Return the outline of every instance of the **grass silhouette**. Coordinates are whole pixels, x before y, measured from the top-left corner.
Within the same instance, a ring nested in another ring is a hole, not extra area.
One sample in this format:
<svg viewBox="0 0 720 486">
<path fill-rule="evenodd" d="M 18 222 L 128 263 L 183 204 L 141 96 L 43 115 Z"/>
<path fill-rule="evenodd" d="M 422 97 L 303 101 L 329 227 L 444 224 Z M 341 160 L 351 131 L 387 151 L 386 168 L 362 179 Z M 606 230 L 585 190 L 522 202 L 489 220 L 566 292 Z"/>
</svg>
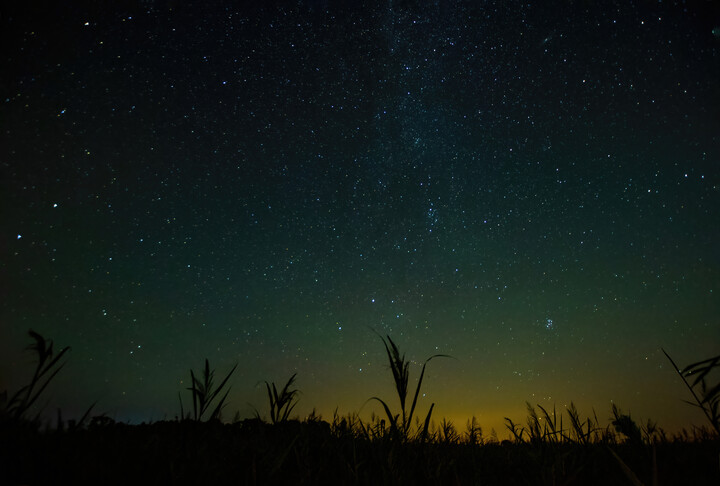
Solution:
<svg viewBox="0 0 720 486">
<path fill-rule="evenodd" d="M 202 421 L 204 415 L 209 410 L 211 405 L 223 390 L 228 380 L 237 367 L 236 363 L 216 388 L 213 382 L 215 370 L 210 368 L 208 359 L 205 359 L 205 367 L 199 379 L 192 370 L 190 370 L 192 387 L 187 388 L 192 394 L 193 413 L 192 418 L 195 421 Z M 213 420 L 218 419 L 230 389 L 229 385 L 225 393 L 207 418 L 207 420 Z M 180 416 L 185 419 L 182 400 L 179 394 L 180 404 Z"/>
<path fill-rule="evenodd" d="M 720 436 L 713 427 L 695 428 L 669 437 L 653 421 L 641 426 L 617 407 L 613 407 L 611 423 L 602 427 L 593 409 L 592 417 L 583 418 L 573 403 L 560 412 L 528 403 L 524 426 L 506 417 L 512 441 L 499 441 L 494 433 L 486 439 L 474 417 L 461 434 L 451 421 L 442 419 L 437 425 L 431 421 L 432 403 L 423 423 L 415 417 L 426 365 L 435 355 L 425 360 L 414 391 L 410 385 L 409 362 L 389 335 L 382 339 L 389 360 L 401 408 L 394 414 L 384 400 L 372 398 L 382 404 L 386 416 L 373 414 L 367 422 L 354 412 L 341 417 L 336 410 L 329 423 L 314 411 L 304 421 L 291 419 L 299 391 L 295 387 L 295 373 L 280 390 L 274 383 L 265 382 L 270 408 L 269 423 L 258 417 L 224 424 L 219 419 L 230 388 L 229 381 L 238 364 L 216 385 L 208 359 L 199 375 L 191 370 L 193 410 L 180 420 L 129 425 L 101 416 L 93 417 L 85 427 L 82 420 L 73 427 L 41 430 L 40 421 L 27 418 L 28 410 L 59 371 L 66 348 L 54 355 L 51 342 L 32 332 L 32 349 L 40 358 L 30 383 L 4 401 L 0 423 L 0 484 L 126 484 L 142 478 L 143 482 L 174 485 L 209 484 L 247 485 L 268 484 L 459 485 L 492 484 L 515 485 L 675 484 L 716 485 L 720 480 L 717 458 Z M 685 368 L 688 387 L 697 386 L 699 403 L 712 403 L 712 387 L 704 386 L 696 374 L 716 365 L 714 360 L 705 360 Z"/>
<path fill-rule="evenodd" d="M 378 397 L 371 397 L 371 400 L 376 400 L 383 406 L 391 426 L 391 432 L 402 440 L 407 440 L 410 436 L 410 429 L 425 371 L 428 362 L 437 357 L 451 357 L 443 354 L 436 354 L 431 356 L 424 361 L 409 411 L 406 406 L 408 396 L 409 376 L 409 367 L 410 363 L 400 351 L 388 334 L 387 340 L 378 334 L 382 341 L 386 351 L 400 405 L 400 413 L 393 414 L 385 401 Z M 421 439 L 426 439 L 434 404 L 432 403 L 425 418 L 423 427 L 419 433 Z"/>
<path fill-rule="evenodd" d="M 716 432 L 720 437 L 720 381 L 709 388 L 706 381 L 709 374 L 712 370 L 720 369 L 720 355 L 691 364 L 682 369 L 678 367 L 668 353 L 663 349 L 662 351 L 671 363 L 678 374 L 692 395 L 695 402 L 686 402 L 701 409 Z M 692 384 L 688 381 L 692 379 Z"/>
<path fill-rule="evenodd" d="M 294 373 L 289 379 L 285 385 L 279 393 L 274 382 L 272 383 L 265 382 L 270 408 L 270 417 L 273 424 L 280 422 L 286 421 L 297 403 L 296 397 L 299 392 L 297 389 L 290 389 L 296 379 L 297 373 Z"/>
<path fill-rule="evenodd" d="M 28 334 L 34 341 L 26 349 L 34 352 L 37 356 L 37 364 L 30 382 L 21 388 L 8 399 L 7 391 L 3 392 L 0 404 L 2 413 L 13 419 L 21 419 L 26 418 L 27 413 L 50 383 L 65 365 L 59 362 L 71 347 L 65 346 L 56 356 L 54 353 L 52 340 L 47 340 L 37 332 L 29 329 Z M 39 413 L 33 420 L 38 419 Z"/>
</svg>

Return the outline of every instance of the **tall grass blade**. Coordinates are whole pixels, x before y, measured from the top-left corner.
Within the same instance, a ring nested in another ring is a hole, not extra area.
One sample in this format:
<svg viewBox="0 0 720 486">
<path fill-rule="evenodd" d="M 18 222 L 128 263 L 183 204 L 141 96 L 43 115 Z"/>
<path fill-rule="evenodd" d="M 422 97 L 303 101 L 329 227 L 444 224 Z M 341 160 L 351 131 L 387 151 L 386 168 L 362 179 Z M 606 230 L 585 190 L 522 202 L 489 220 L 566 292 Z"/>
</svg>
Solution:
<svg viewBox="0 0 720 486">
<path fill-rule="evenodd" d="M 545 420 L 545 424 L 543 436 L 547 438 L 552 442 L 559 442 L 558 435 L 562 432 L 557 430 L 557 418 L 556 414 L 555 405 L 553 408 L 553 412 L 552 417 L 545 408 L 538 404 L 537 406 L 543 413 Z"/>
<path fill-rule="evenodd" d="M 197 421 L 201 421 L 213 402 L 223 390 L 226 386 L 229 379 L 239 365 L 235 364 L 222 381 L 219 386 L 215 387 L 213 383 L 214 375 L 214 370 L 210 368 L 209 360 L 205 358 L 205 363 L 201 382 L 192 369 L 190 370 L 191 378 L 191 387 L 187 388 L 192 394 L 193 410 L 193 420 Z M 228 395 L 231 387 L 228 387 L 223 397 L 211 413 L 207 420 L 217 419 Z M 181 416 L 184 411 L 182 408 L 182 400 L 180 400 L 181 404 Z"/>
<path fill-rule="evenodd" d="M 57 374 L 63 368 L 64 363 L 57 365 L 71 347 L 65 347 L 55 356 L 53 349 L 53 341 L 45 338 L 34 330 L 29 330 L 28 334 L 34 341 L 26 349 L 35 353 L 37 357 L 37 363 L 30 383 L 22 387 L 4 402 L 3 412 L 15 419 L 24 419 L 27 412 L 34 404 Z"/>
<path fill-rule="evenodd" d="M 680 377 L 690 392 L 696 403 L 687 402 L 700 407 L 718 436 L 720 437 L 720 416 L 718 413 L 718 406 L 720 403 L 720 383 L 707 390 L 705 379 L 713 369 L 720 368 L 720 356 L 700 361 L 681 369 L 677 365 L 666 351 L 661 349 L 673 366 L 676 372 Z M 700 383 L 702 398 L 696 393 L 695 388 Z M 688 377 L 695 374 L 696 375 L 692 385 L 688 382 Z"/>
<path fill-rule="evenodd" d="M 287 420 L 292 411 L 297 403 L 295 399 L 300 390 L 291 390 L 290 388 L 295 381 L 297 374 L 295 372 L 290 378 L 279 394 L 275 382 L 271 383 L 265 382 L 270 408 L 270 416 L 272 424 Z"/>
<path fill-rule="evenodd" d="M 428 413 L 425 419 L 424 424 L 420 438 L 422 442 L 423 441 L 427 439 L 429 426 L 433 409 L 434 407 L 434 403 L 431 403 Z"/>
<path fill-rule="evenodd" d="M 409 373 L 410 361 L 406 359 L 405 354 L 401 353 L 398 347 L 389 335 L 383 337 L 373 329 L 372 330 L 382 341 L 387 355 L 400 405 L 400 410 L 398 414 L 393 414 L 390 410 L 386 402 L 377 397 L 370 398 L 377 400 L 382 404 L 391 423 L 399 432 L 402 440 L 407 440 L 409 437 L 410 429 L 415 412 L 420 391 L 428 362 L 437 357 L 451 357 L 447 355 L 439 354 L 430 356 L 423 364 L 413 397 L 409 411 L 406 407 L 409 379 Z"/>
<path fill-rule="evenodd" d="M 385 401 L 378 397 L 371 397 L 370 401 L 371 400 L 375 400 L 379 402 L 383 407 L 385 411 L 392 428 L 395 429 L 397 428 L 397 421 L 399 417 L 399 414 L 393 415 Z"/>
<path fill-rule="evenodd" d="M 513 422 L 511 418 L 505 417 L 504 419 L 506 423 L 506 427 L 512 434 L 516 442 L 520 443 L 524 441 L 523 436 L 525 432 L 525 428 Z"/>
</svg>

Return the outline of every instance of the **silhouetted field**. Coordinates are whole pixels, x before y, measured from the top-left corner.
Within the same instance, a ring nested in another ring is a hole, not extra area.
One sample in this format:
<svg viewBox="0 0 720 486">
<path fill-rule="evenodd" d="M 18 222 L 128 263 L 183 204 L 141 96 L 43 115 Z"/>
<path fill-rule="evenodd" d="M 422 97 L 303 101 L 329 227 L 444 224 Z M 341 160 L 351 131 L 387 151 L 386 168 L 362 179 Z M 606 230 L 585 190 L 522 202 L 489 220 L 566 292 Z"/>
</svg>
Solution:
<svg viewBox="0 0 720 486">
<path fill-rule="evenodd" d="M 129 484 L 146 483 L 175 485 L 196 484 L 293 484 L 297 485 L 334 484 L 543 485 L 614 485 L 631 484 L 690 485 L 719 485 L 718 440 L 709 437 L 686 440 L 679 437 L 647 443 L 618 443 L 615 436 L 608 436 L 602 441 L 584 444 L 569 441 L 473 442 L 467 432 L 446 438 L 438 430 L 426 440 L 399 441 L 388 432 L 374 431 L 350 417 L 329 422 L 315 419 L 268 424 L 256 419 L 229 424 L 188 420 L 131 425 L 96 418 L 85 428 L 40 431 L 26 423 L 3 423 L 0 453 L 3 484 Z"/>
<path fill-rule="evenodd" d="M 31 381 L 13 394 L 0 393 L 0 485 L 88 484 L 229 485 L 320 484 L 421 485 L 720 485 L 720 413 L 720 385 L 708 386 L 706 378 L 720 365 L 720 356 L 692 364 L 681 370 L 672 363 L 711 425 L 670 437 L 652 421 L 639 425 L 614 405 L 612 423 L 601 427 L 596 415 L 583 418 L 572 403 L 561 413 L 528 403 L 525 425 L 505 418 L 512 440 L 498 441 L 494 433 L 487 439 L 473 417 L 462 431 L 444 418 L 436 427 L 432 423 L 433 403 L 422 421 L 415 412 L 426 366 L 438 354 L 425 360 L 413 393 L 409 395 L 409 362 L 389 336 L 382 338 L 394 380 L 399 409 L 393 412 L 390 401 L 377 397 L 368 398 L 381 404 L 386 417 L 374 416 L 363 422 L 357 414 L 334 415 L 328 423 L 314 412 L 303 421 L 290 419 L 298 391 L 293 388 L 294 374 L 280 390 L 274 383 L 266 383 L 271 422 L 256 418 L 225 424 L 219 421 L 234 368 L 217 384 L 207 359 L 202 373 L 191 372 L 191 411 L 185 412 L 180 396 L 180 419 L 137 425 L 121 423 L 102 415 L 90 418 L 91 406 L 82 418 L 65 424 L 59 416 L 54 427 L 42 424 L 39 415 L 29 417 L 32 406 L 63 365 L 59 361 L 69 348 L 54 354 L 53 342 L 30 330 L 34 342 L 28 348 L 37 354 L 37 365 Z"/>
</svg>

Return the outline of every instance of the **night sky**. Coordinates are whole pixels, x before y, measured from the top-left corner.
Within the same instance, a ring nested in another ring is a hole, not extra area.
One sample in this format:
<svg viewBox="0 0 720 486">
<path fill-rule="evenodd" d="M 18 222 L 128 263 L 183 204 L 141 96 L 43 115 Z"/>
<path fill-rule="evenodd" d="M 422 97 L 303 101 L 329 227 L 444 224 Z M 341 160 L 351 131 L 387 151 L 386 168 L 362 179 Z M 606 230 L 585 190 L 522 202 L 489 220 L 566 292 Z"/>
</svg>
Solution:
<svg viewBox="0 0 720 486">
<path fill-rule="evenodd" d="M 717 2 L 586 1 L 548 2 L 363 2 L 363 7 L 309 0 L 294 7 L 243 7 L 244 2 L 155 1 L 23 3 L 1 12 L 0 184 L 0 389 L 15 390 L 30 378 L 32 356 L 23 352 L 31 328 L 73 350 L 46 397 L 48 411 L 76 417 L 97 400 L 94 413 L 134 422 L 175 418 L 180 390 L 188 407 L 189 369 L 200 370 L 206 357 L 222 376 L 237 362 L 225 418 L 268 414 L 263 380 L 283 383 L 296 371 L 302 418 L 315 407 L 321 414 L 382 411 L 367 399 L 377 394 L 397 406 L 380 334 L 389 334 L 413 361 L 413 379 L 424 359 L 437 352 L 454 356 L 429 363 L 418 409 L 423 416 L 434 401 L 434 418 L 448 417 L 461 427 L 473 416 L 503 437 L 502 417 L 525 420 L 525 401 L 562 409 L 573 401 L 582 414 L 608 420 L 612 402 L 641 421 L 651 418 L 668 430 L 703 423 L 702 413 L 681 401 L 690 397 L 659 348 L 664 347 L 681 366 L 719 354 L 720 326 L 720 13 Z"/>
</svg>

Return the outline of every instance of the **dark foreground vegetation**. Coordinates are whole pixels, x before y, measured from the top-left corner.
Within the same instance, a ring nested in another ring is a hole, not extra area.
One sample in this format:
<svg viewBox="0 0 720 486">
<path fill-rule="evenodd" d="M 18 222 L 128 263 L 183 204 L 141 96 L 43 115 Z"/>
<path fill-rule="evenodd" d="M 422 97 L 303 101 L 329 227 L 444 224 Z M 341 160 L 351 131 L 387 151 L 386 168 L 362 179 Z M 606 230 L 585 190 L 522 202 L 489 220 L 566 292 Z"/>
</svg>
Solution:
<svg viewBox="0 0 720 486">
<path fill-rule="evenodd" d="M 256 418 L 224 424 L 219 419 L 232 370 L 217 386 L 208 362 L 200 374 L 192 373 L 191 411 L 181 413 L 182 419 L 135 425 L 116 422 L 106 416 L 91 416 L 91 409 L 79 420 L 65 423 L 59 416 L 54 426 L 42 425 L 39 417 L 28 417 L 29 409 L 61 366 L 59 359 L 68 348 L 54 356 L 52 343 L 33 333 L 33 349 L 38 355 L 38 366 L 31 382 L 13 395 L 3 394 L 0 401 L 0 485 L 73 484 L 253 485 L 257 484 L 480 485 L 720 485 L 717 400 L 713 401 L 704 380 L 720 358 L 697 363 L 678 371 L 710 421 L 711 428 L 695 428 L 691 433 L 669 436 L 651 422 L 641 425 L 615 407 L 612 422 L 603 428 L 595 416 L 583 419 L 573 405 L 562 414 L 528 404 L 528 416 L 522 425 L 506 419 L 512 440 L 498 441 L 496 437 L 486 438 L 473 418 L 462 429 L 443 419 L 438 426 L 431 425 L 432 406 L 423 419 L 414 415 L 425 367 L 424 365 L 413 394 L 409 394 L 409 364 L 389 337 L 384 341 L 401 408 L 394 412 L 387 401 L 373 396 L 382 406 L 386 416 L 363 421 L 355 414 L 324 419 L 314 414 L 302 421 L 288 419 L 295 403 L 294 374 L 281 389 L 267 382 L 270 422 Z"/>
<path fill-rule="evenodd" d="M 399 442 L 387 435 L 368 438 L 358 425 L 341 420 L 330 423 L 318 420 L 296 421 L 269 424 L 253 419 L 231 424 L 187 421 L 159 422 L 146 425 L 129 425 L 100 420 L 91 422 L 87 427 L 41 433 L 21 425 L 9 430 L 4 426 L 1 452 L 3 484 L 175 484 L 179 485 L 282 484 L 305 485 L 321 484 L 476 485 L 631 485 L 636 484 L 685 485 L 719 485 L 717 439 L 684 440 L 679 438 L 651 443 L 618 443 L 613 440 L 584 444 L 571 441 L 503 442 L 472 443 L 467 435 L 448 440 L 439 435 L 430 441 Z"/>
</svg>

